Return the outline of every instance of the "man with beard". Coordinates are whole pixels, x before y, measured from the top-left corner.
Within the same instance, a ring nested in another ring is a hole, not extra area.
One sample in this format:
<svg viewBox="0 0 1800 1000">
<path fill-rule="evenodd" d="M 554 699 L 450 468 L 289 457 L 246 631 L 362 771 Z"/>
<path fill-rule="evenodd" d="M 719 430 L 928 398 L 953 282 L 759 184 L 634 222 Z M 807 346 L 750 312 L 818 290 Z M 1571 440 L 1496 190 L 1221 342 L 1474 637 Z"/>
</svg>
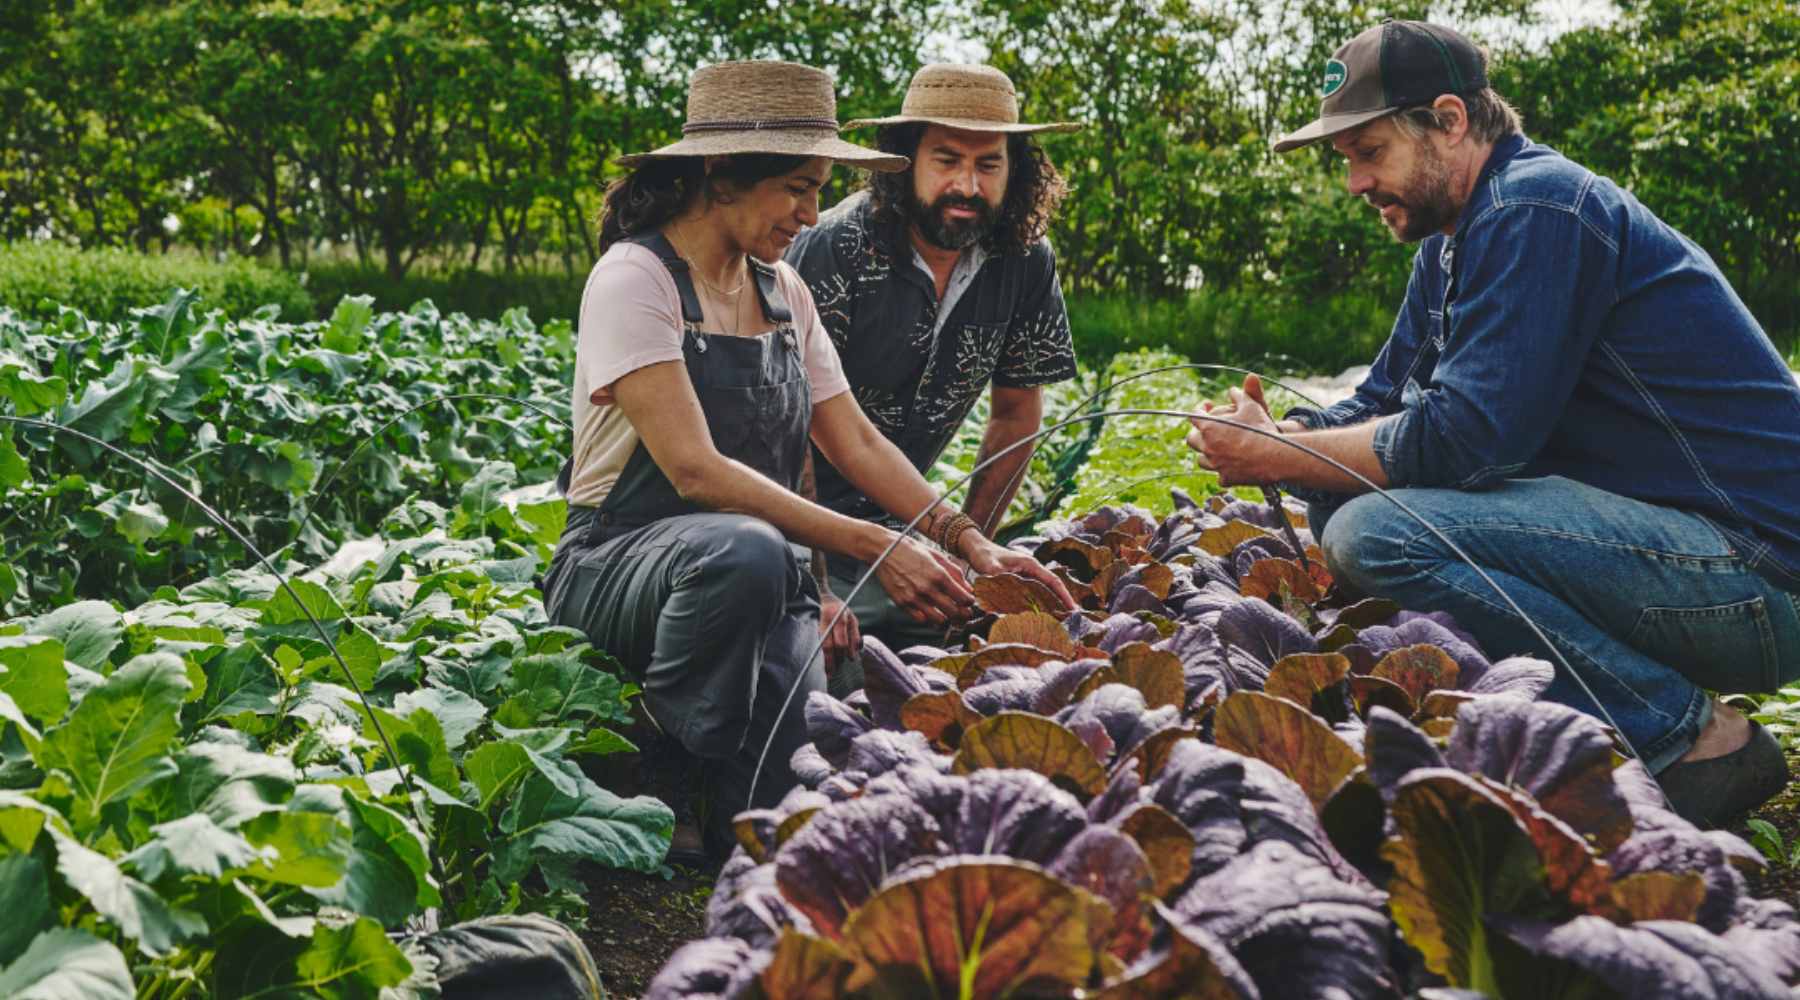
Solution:
<svg viewBox="0 0 1800 1000">
<path fill-rule="evenodd" d="M 898 116 L 847 123 L 846 127 L 878 126 L 878 148 L 912 158 L 908 171 L 871 176 L 867 189 L 845 199 L 800 236 L 785 254 L 813 292 L 823 324 L 836 347 L 856 399 L 873 423 L 923 472 L 935 463 L 974 404 L 991 385 L 991 407 L 978 458 L 982 462 L 1041 429 L 1041 387 L 1074 376 L 1075 358 L 1052 250 L 1044 234 L 1067 188 L 1032 136 L 1037 132 L 1074 130 L 1077 124 L 1021 124 L 1011 80 L 987 66 L 933 64 L 916 72 Z M 834 661 L 857 649 L 859 628 L 897 648 L 941 641 L 943 632 L 916 624 L 872 579 L 855 594 L 840 627 L 826 639 Z M 997 527 L 1016 491 L 1033 448 L 1023 444 L 974 477 L 961 507 L 984 534 Z M 850 516 L 873 520 L 886 515 L 814 450 L 818 502 Z M 847 595 L 868 566 L 834 556 L 826 569 L 814 564 L 824 598 L 823 625 L 839 606 L 832 595 Z M 833 675 L 834 691 L 861 683 L 853 665 Z"/>
<path fill-rule="evenodd" d="M 1780 792 L 1789 772 L 1776 739 L 1707 692 L 1772 691 L 1800 675 L 1800 393 L 1772 344 L 1709 257 L 1614 183 L 1523 137 L 1517 115 L 1486 83 L 1486 56 L 1459 33 L 1435 25 L 1392 20 L 1356 36 L 1326 64 L 1320 118 L 1274 143 L 1283 152 L 1327 139 L 1348 162 L 1347 190 L 1366 199 L 1398 240 L 1421 243 L 1393 332 L 1353 397 L 1323 410 L 1295 408 L 1274 423 L 1253 379 L 1211 414 L 1228 422 L 1197 420 L 1188 442 L 1227 484 L 1279 482 L 1314 490 L 1310 522 L 1337 580 L 1416 610 L 1450 612 L 1493 659 L 1527 652 L 1559 664 L 1549 697 L 1612 720 L 1682 815 L 1716 825 Z M 1385 489 L 1445 534 L 1439 538 L 1356 478 L 1283 443 L 1282 436 L 1331 458 Z M 1461 549 L 1543 630 L 1559 659 L 1445 538 Z"/>
</svg>

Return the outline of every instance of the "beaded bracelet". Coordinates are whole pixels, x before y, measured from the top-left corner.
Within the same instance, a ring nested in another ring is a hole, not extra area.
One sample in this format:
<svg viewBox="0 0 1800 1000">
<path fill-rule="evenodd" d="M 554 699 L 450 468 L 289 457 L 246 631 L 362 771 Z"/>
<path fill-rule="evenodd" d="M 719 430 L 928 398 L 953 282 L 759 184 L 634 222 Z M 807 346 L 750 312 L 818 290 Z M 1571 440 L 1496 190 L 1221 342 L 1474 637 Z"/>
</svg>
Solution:
<svg viewBox="0 0 1800 1000">
<path fill-rule="evenodd" d="M 954 512 L 934 523 L 933 541 L 943 550 L 953 555 L 959 555 L 954 546 L 964 531 L 977 528 L 975 521 L 963 512 Z"/>
</svg>

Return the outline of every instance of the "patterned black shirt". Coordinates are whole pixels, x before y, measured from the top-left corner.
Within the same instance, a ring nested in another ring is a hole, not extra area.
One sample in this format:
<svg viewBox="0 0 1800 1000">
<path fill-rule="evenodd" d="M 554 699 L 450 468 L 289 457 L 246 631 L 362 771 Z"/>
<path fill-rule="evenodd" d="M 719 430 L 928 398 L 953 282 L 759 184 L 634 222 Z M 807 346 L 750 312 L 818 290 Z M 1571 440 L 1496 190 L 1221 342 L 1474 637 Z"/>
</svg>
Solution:
<svg viewBox="0 0 1800 1000">
<path fill-rule="evenodd" d="M 939 329 L 938 302 L 932 279 L 914 263 L 914 252 L 903 225 L 875 221 L 867 192 L 857 192 L 826 213 L 791 245 L 785 256 L 809 286 L 825 329 L 836 348 L 855 398 L 875 426 L 922 472 L 934 464 L 989 383 L 1011 388 L 1027 388 L 1067 380 L 1077 373 L 1070 329 L 1050 244 L 1043 238 L 1022 254 L 989 254 Z M 886 515 L 815 451 L 819 502 L 841 513 L 871 521 Z"/>
</svg>

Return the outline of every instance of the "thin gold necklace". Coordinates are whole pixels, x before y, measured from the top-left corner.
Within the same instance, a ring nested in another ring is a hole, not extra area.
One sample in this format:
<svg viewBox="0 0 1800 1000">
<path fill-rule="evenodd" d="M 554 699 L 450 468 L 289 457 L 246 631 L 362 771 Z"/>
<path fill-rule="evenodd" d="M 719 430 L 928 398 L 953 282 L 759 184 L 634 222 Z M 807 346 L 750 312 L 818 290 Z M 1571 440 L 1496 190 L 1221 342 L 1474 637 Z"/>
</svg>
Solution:
<svg viewBox="0 0 1800 1000">
<path fill-rule="evenodd" d="M 748 267 L 746 263 L 744 276 L 736 286 L 728 291 L 721 288 L 708 280 L 697 265 L 697 257 L 690 252 L 686 252 L 680 244 L 675 248 L 690 264 L 689 273 L 718 297 L 718 301 L 722 304 L 727 296 L 731 296 L 731 328 L 727 332 L 734 336 L 741 335 L 741 294 L 748 281 Z M 686 244 L 685 237 L 679 243 Z"/>
</svg>

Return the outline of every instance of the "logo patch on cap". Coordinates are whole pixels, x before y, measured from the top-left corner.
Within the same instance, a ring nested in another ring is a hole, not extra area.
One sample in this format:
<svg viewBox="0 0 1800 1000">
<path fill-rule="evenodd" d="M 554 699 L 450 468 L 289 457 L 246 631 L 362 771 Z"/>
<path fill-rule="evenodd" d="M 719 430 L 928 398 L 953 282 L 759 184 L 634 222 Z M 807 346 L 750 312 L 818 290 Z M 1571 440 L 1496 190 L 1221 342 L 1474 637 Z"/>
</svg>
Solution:
<svg viewBox="0 0 1800 1000">
<path fill-rule="evenodd" d="M 1348 73 L 1346 64 L 1336 58 L 1328 59 L 1325 69 L 1321 93 L 1321 97 L 1329 97 L 1343 87 L 1347 81 Z"/>
</svg>

